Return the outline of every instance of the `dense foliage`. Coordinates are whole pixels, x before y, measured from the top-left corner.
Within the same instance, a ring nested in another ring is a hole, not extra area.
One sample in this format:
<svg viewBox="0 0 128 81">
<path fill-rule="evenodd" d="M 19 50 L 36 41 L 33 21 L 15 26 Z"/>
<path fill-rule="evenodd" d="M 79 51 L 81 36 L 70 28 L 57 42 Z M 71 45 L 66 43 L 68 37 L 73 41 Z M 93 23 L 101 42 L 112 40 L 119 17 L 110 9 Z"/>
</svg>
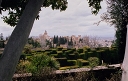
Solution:
<svg viewBox="0 0 128 81">
<path fill-rule="evenodd" d="M 115 34 L 116 38 L 116 41 L 115 46 L 119 47 L 118 48 L 118 53 L 120 56 L 120 62 L 122 62 L 124 57 L 125 52 L 126 38 L 127 31 L 127 27 L 126 27 L 128 23 L 128 7 L 127 9 L 128 5 L 127 6 L 128 2 L 127 0 L 117 0 L 111 1 L 113 0 L 107 0 L 107 7 L 108 5 L 107 10 L 108 11 L 101 16 L 101 17 L 103 20 L 104 21 L 110 23 L 110 25 L 114 25 L 114 26 L 116 30 L 116 36 Z"/>
</svg>

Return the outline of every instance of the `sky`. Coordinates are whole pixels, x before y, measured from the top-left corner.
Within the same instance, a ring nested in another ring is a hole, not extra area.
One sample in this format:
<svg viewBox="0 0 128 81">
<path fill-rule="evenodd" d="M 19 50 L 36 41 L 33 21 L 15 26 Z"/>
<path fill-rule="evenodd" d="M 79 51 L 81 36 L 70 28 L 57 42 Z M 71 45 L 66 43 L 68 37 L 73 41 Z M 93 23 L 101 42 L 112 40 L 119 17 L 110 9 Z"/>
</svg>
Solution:
<svg viewBox="0 0 128 81">
<path fill-rule="evenodd" d="M 40 17 L 38 21 L 37 19 L 34 23 L 32 30 L 30 34 L 30 36 L 39 36 L 39 35 L 44 33 L 45 31 L 46 30 L 49 36 L 55 36 L 53 35 L 64 36 L 69 36 L 74 35 L 78 36 L 79 35 L 84 36 L 89 35 L 89 36 L 106 37 L 114 37 L 115 33 L 115 31 L 114 27 L 104 22 L 101 22 L 100 25 L 96 26 L 98 25 L 94 24 L 95 23 L 101 20 L 100 17 L 101 14 L 107 11 L 106 7 L 106 3 L 104 2 L 101 3 L 102 8 L 98 14 L 99 15 L 95 15 L 91 13 L 91 8 L 89 7 L 88 6 L 87 0 L 68 0 L 68 8 L 64 11 L 60 12 L 59 10 L 52 10 L 51 7 L 46 8 L 42 8 L 42 10 L 39 15 L 40 15 Z M 14 27 L 11 27 L 2 21 L 2 19 L 0 19 L 0 33 L 3 33 L 4 36 L 8 36 L 11 35 L 12 30 L 13 32 Z"/>
</svg>

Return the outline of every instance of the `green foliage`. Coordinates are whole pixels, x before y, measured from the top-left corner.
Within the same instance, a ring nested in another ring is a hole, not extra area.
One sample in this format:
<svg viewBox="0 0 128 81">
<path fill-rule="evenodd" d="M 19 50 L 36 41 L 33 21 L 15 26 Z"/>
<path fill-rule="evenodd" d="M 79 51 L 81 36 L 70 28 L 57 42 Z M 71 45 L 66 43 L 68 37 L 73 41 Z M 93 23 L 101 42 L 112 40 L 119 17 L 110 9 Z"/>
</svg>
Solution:
<svg viewBox="0 0 128 81">
<path fill-rule="evenodd" d="M 75 54 L 69 54 L 68 57 L 69 58 L 67 59 L 74 60 L 77 58 Z"/>
<path fill-rule="evenodd" d="M 101 7 L 100 2 L 104 0 L 87 0 L 89 4 L 89 6 L 90 8 L 91 6 L 92 14 L 96 14 L 100 11 L 98 10 L 101 9 Z"/>
<path fill-rule="evenodd" d="M 88 53 L 88 58 L 93 57 L 93 52 L 88 52 L 87 55 Z"/>
<path fill-rule="evenodd" d="M 75 60 L 67 60 L 69 66 L 73 66 L 77 65 L 77 61 Z"/>
<path fill-rule="evenodd" d="M 6 42 L 4 40 L 0 40 L 0 48 L 4 48 L 5 46 L 4 42 Z"/>
<path fill-rule="evenodd" d="M 102 13 L 101 19 L 102 17 L 102 21 L 104 21 L 110 24 L 110 25 L 114 25 L 115 29 L 116 29 L 116 33 L 115 36 L 116 38 L 115 43 L 115 47 L 116 45 L 118 50 L 117 51 L 120 56 L 119 55 L 120 59 L 120 63 L 122 63 L 124 58 L 126 43 L 127 28 L 126 25 L 127 27 L 128 21 L 127 23 L 128 19 L 128 8 L 127 10 L 128 4 L 127 6 L 128 2 L 127 0 L 111 0 L 106 4 L 108 4 L 107 7 L 107 12 L 103 14 Z"/>
<path fill-rule="evenodd" d="M 59 70 L 63 70 L 70 69 L 70 67 L 68 66 L 64 66 L 66 67 L 60 67 Z"/>
<path fill-rule="evenodd" d="M 57 47 L 58 52 L 59 51 L 62 51 L 63 47 Z"/>
<path fill-rule="evenodd" d="M 57 50 L 56 49 L 52 49 L 51 53 L 56 54 L 57 54 Z"/>
<path fill-rule="evenodd" d="M 83 49 L 82 48 L 78 48 L 80 49 L 77 49 L 78 54 L 79 53 L 83 53 Z"/>
<path fill-rule="evenodd" d="M 89 64 L 92 68 L 99 65 L 99 59 L 96 57 L 90 57 L 89 59 L 88 57 Z"/>
<path fill-rule="evenodd" d="M 64 48 L 62 50 L 64 54 L 66 50 L 67 52 L 67 50 L 68 49 Z"/>
<path fill-rule="evenodd" d="M 21 55 L 19 60 L 21 60 L 25 61 L 26 57 L 26 54 L 23 54 Z"/>
<path fill-rule="evenodd" d="M 85 53 L 80 53 L 79 56 L 80 57 L 78 58 L 85 59 Z"/>
<path fill-rule="evenodd" d="M 52 57 L 45 55 L 41 54 L 39 55 L 40 54 L 32 56 L 31 60 L 31 64 L 30 64 L 28 69 L 30 73 L 31 72 L 33 73 L 37 73 L 44 67 L 49 67 L 57 69 L 60 67 L 60 64 Z"/>
<path fill-rule="evenodd" d="M 29 61 L 20 61 L 17 66 L 16 69 L 16 73 L 25 73 L 29 72 L 31 64 Z M 31 67 L 32 70 L 34 67 Z"/>
<path fill-rule="evenodd" d="M 87 66 L 85 67 L 89 66 L 93 68 L 94 67 L 100 64 L 101 64 L 101 60 L 105 61 L 103 62 L 108 64 L 110 63 L 114 63 L 118 60 L 116 59 L 117 57 L 117 48 L 115 47 L 110 48 L 102 47 L 104 48 L 90 49 L 89 47 L 89 50 L 90 52 L 87 51 L 87 47 L 86 49 L 79 49 L 79 51 L 74 49 L 63 49 L 59 47 L 60 48 L 58 49 L 62 51 L 57 51 L 57 49 L 44 50 L 42 53 L 42 51 L 38 52 L 36 51 L 31 53 L 33 54 L 25 54 L 25 56 L 26 60 L 30 63 L 29 64 L 25 66 L 21 66 L 29 69 L 25 70 L 26 71 L 33 72 L 37 72 L 42 69 L 40 68 L 48 67 L 57 68 L 58 70 L 59 66 L 58 68 L 57 64 L 58 66 L 57 62 L 59 63 L 60 63 L 60 67 L 63 67 L 65 68 L 59 68 L 61 69 L 71 69 L 71 66 L 78 66 L 80 67 Z M 52 60 L 50 59 L 52 58 L 55 57 L 55 58 L 56 59 Z M 58 61 L 56 62 L 56 61 L 53 60 L 56 60 Z M 81 52 L 83 53 L 78 53 Z M 65 66 L 70 66 L 68 67 Z"/>
<path fill-rule="evenodd" d="M 80 67 L 89 65 L 89 61 L 81 59 L 77 59 L 77 65 Z"/>
<path fill-rule="evenodd" d="M 29 40 L 27 42 L 28 44 L 33 46 L 34 48 L 41 47 L 40 43 L 36 40 L 35 40 L 31 37 L 27 39 Z"/>
<path fill-rule="evenodd" d="M 60 58 L 64 57 L 64 55 L 62 51 L 57 51 L 58 57 L 59 58 L 60 56 Z"/>
<path fill-rule="evenodd" d="M 31 50 L 33 46 L 28 44 L 26 44 L 23 51 L 25 54 L 31 54 L 33 52 Z"/>
<path fill-rule="evenodd" d="M 50 56 L 57 58 L 58 56 L 58 54 L 50 54 Z"/>
<path fill-rule="evenodd" d="M 49 55 L 50 55 L 50 51 L 45 51 L 44 54 Z"/>
<path fill-rule="evenodd" d="M 60 64 L 61 67 L 67 66 L 67 58 L 56 58 L 56 59 Z"/>
</svg>

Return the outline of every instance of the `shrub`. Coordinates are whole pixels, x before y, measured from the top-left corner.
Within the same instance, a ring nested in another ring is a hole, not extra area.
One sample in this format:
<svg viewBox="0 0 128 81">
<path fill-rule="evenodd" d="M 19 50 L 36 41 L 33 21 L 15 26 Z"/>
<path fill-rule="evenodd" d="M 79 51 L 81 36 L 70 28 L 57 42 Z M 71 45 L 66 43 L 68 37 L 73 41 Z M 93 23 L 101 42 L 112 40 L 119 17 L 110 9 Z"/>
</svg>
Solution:
<svg viewBox="0 0 128 81">
<path fill-rule="evenodd" d="M 80 53 L 79 56 L 80 57 L 78 58 L 85 59 L 85 53 Z"/>
<path fill-rule="evenodd" d="M 70 50 L 75 51 L 76 51 L 76 48 L 73 48 Z"/>
<path fill-rule="evenodd" d="M 68 65 L 67 62 L 67 58 L 57 58 L 55 59 L 59 62 L 61 67 L 67 66 Z"/>
<path fill-rule="evenodd" d="M 83 53 L 83 49 L 81 48 L 80 48 L 76 51 L 79 53 Z"/>
<path fill-rule="evenodd" d="M 76 58 L 75 54 L 69 54 L 68 57 L 69 60 L 75 60 Z"/>
<path fill-rule="evenodd" d="M 51 54 L 50 56 L 57 58 L 58 54 Z"/>
<path fill-rule="evenodd" d="M 60 67 L 59 70 L 63 70 L 70 69 L 70 67 L 68 66 L 64 66 L 66 67 Z"/>
<path fill-rule="evenodd" d="M 87 52 L 88 58 L 93 57 L 93 52 Z"/>
<path fill-rule="evenodd" d="M 68 49 L 64 48 L 62 50 L 64 54 L 66 50 L 67 52 L 67 50 Z"/>
<path fill-rule="evenodd" d="M 90 57 L 89 59 L 88 57 L 89 65 L 89 66 L 93 67 L 92 68 L 99 65 L 99 59 L 96 57 Z"/>
<path fill-rule="evenodd" d="M 71 54 L 74 52 L 74 51 L 70 49 L 69 51 L 68 49 L 68 53 Z"/>
<path fill-rule="evenodd" d="M 56 54 L 57 54 L 57 53 L 56 49 L 52 49 L 51 53 Z"/>
<path fill-rule="evenodd" d="M 57 47 L 58 52 L 59 51 L 62 51 L 63 47 Z"/>
<path fill-rule="evenodd" d="M 43 54 L 50 55 L 50 52 L 49 51 L 45 51 L 45 53 Z"/>
<path fill-rule="evenodd" d="M 61 66 L 60 65 L 54 58 L 47 55 L 43 55 L 42 54 L 38 55 L 34 55 L 31 59 L 32 59 L 31 63 L 28 68 L 28 71 L 34 74 L 38 73 L 41 69 L 45 67 L 49 67 L 57 69 Z"/>
<path fill-rule="evenodd" d="M 82 65 L 82 66 L 86 66 L 89 65 L 89 61 L 85 60 L 83 60 L 81 61 Z"/>
<path fill-rule="evenodd" d="M 77 59 L 77 65 L 80 67 L 89 65 L 89 61 L 81 59 Z"/>
<path fill-rule="evenodd" d="M 64 55 L 62 51 L 57 51 L 58 57 L 58 58 L 62 58 Z"/>
<path fill-rule="evenodd" d="M 28 61 L 22 62 L 24 61 L 20 61 L 17 66 L 16 69 L 16 73 L 24 73 L 29 72 L 29 69 L 28 69 L 31 63 Z"/>
<path fill-rule="evenodd" d="M 26 57 L 25 53 L 24 55 L 23 53 L 20 57 L 20 61 L 21 60 L 25 61 Z"/>
<path fill-rule="evenodd" d="M 32 53 L 31 48 L 32 50 L 32 45 L 27 45 L 29 44 L 25 45 L 23 52 L 26 54 L 31 54 Z"/>
<path fill-rule="evenodd" d="M 73 66 L 77 65 L 77 61 L 75 60 L 67 60 L 69 66 Z"/>
<path fill-rule="evenodd" d="M 83 59 L 87 60 L 88 58 L 88 51 L 86 50 L 84 50 L 85 56 L 85 58 Z"/>
</svg>

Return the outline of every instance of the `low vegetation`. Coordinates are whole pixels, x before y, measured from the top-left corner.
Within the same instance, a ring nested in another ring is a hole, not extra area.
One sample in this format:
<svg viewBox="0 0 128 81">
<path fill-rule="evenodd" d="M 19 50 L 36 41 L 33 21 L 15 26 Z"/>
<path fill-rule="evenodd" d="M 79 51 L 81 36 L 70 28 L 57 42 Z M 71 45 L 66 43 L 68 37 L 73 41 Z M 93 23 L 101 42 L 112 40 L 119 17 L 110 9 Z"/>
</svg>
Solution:
<svg viewBox="0 0 128 81">
<path fill-rule="evenodd" d="M 108 73 L 109 77 L 107 76 L 105 76 L 97 77 L 95 72 L 90 72 L 92 71 L 86 72 L 77 72 L 73 74 L 71 73 L 64 75 L 63 74 L 59 75 L 55 74 L 55 71 L 58 70 L 64 70 L 68 69 L 81 68 L 81 67 L 85 68 L 94 68 L 95 66 L 102 65 L 106 65 L 116 63 L 118 63 L 118 59 L 115 59 L 118 57 L 116 53 L 116 47 L 113 47 L 109 48 L 105 47 L 99 48 L 91 49 L 87 47 L 85 47 L 78 49 L 73 49 L 75 48 L 68 49 L 60 47 L 52 49 L 45 50 L 37 49 L 32 49 L 31 46 L 26 46 L 24 50 L 23 49 L 23 53 L 20 58 L 19 62 L 17 66 L 16 73 L 32 73 L 32 77 L 29 77 L 29 80 L 26 81 L 32 80 L 30 81 L 46 81 L 50 80 L 55 81 L 120 81 L 121 71 L 120 72 L 116 71 L 109 74 Z M 28 50 L 29 50 L 29 52 L 25 51 Z M 25 81 L 24 79 L 23 81 Z"/>
</svg>

